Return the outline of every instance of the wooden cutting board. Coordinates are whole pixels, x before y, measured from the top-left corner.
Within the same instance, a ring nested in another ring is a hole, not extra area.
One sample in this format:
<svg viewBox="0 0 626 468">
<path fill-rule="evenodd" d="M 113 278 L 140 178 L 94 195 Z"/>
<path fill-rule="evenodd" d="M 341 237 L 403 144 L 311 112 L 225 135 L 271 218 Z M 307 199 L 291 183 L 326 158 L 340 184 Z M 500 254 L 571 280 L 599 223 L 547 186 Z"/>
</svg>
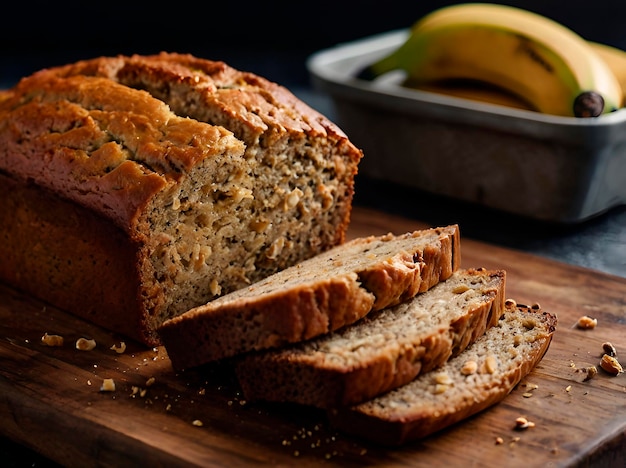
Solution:
<svg viewBox="0 0 626 468">
<path fill-rule="evenodd" d="M 286 405 L 250 404 L 242 400 L 226 371 L 212 367 L 174 374 L 163 348 L 147 349 L 129 341 L 122 355 L 109 348 L 121 342 L 117 336 L 0 284 L 0 433 L 68 466 L 334 466 L 382 465 L 403 467 L 418 466 L 571 466 L 590 462 L 603 466 L 626 466 L 626 373 L 613 377 L 601 372 L 586 383 L 580 369 L 598 364 L 604 341 L 612 342 L 626 363 L 626 280 L 589 270 L 462 238 L 462 266 L 507 269 L 507 296 L 521 303 L 540 303 L 543 308 L 558 315 L 559 325 L 550 348 L 540 365 L 502 403 L 454 427 L 419 442 L 392 449 L 372 445 L 333 431 L 318 410 Z M 421 223 L 355 207 L 349 237 L 405 231 L 426 227 Z M 574 326 L 581 315 L 591 315 L 599 320 L 596 329 L 583 331 Z M 47 347 L 40 344 L 43 333 L 63 335 L 64 347 Z M 93 351 L 78 351 L 73 344 L 81 337 L 93 337 L 98 345 Z M 522 432 L 514 430 L 515 419 L 521 415 L 533 421 L 537 426 Z M 115 380 L 115 392 L 99 392 L 104 379 Z"/>
</svg>

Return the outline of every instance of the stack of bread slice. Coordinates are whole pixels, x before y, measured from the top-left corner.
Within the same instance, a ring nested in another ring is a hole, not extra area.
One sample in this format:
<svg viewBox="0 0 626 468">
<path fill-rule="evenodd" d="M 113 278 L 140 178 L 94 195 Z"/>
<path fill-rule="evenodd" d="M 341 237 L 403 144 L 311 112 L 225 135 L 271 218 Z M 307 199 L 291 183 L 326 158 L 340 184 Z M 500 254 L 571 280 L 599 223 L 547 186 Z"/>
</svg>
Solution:
<svg viewBox="0 0 626 468">
<path fill-rule="evenodd" d="M 499 402 L 535 367 L 548 349 L 556 324 L 556 317 L 535 307 L 525 307 L 505 300 L 506 271 L 480 268 L 460 269 L 460 229 L 453 225 L 397 235 L 359 238 L 171 320 L 160 329 L 160 335 L 174 367 L 181 369 L 227 358 L 231 359 L 245 400 L 299 403 L 325 409 L 331 422 L 337 429 L 380 443 L 393 445 L 429 435 Z"/>
</svg>

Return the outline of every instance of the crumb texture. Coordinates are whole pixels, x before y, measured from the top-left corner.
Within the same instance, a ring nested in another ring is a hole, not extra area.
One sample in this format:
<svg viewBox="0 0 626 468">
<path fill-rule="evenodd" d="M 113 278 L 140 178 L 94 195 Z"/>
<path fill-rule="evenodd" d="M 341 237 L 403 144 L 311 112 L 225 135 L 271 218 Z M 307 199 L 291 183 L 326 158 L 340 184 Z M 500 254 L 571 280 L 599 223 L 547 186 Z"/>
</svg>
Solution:
<svg viewBox="0 0 626 468">
<path fill-rule="evenodd" d="M 244 356 L 237 367 L 237 375 L 247 400 L 289 401 L 326 408 L 359 403 L 407 383 L 421 373 L 430 371 L 459 353 L 496 323 L 504 307 L 505 271 L 458 270 L 448 278 L 412 299 L 370 314 L 356 323 L 328 335 L 280 350 Z"/>
<path fill-rule="evenodd" d="M 466 418 L 499 402 L 530 372 L 543 357 L 549 347 L 556 325 L 556 317 L 544 311 L 520 306 L 508 305 L 496 324 L 464 351 L 440 367 L 418 377 L 408 384 L 379 397 L 355 406 L 328 412 L 333 425 L 341 430 L 384 444 L 395 445 L 427 436 Z"/>
<path fill-rule="evenodd" d="M 354 178 L 361 153 L 336 126 L 280 86 L 255 75 L 233 69 L 227 65 L 186 55 L 161 53 L 157 55 L 105 57 L 43 70 L 21 80 L 14 88 L 4 93 L 0 105 L 0 174 L 25 186 L 31 186 L 65 204 L 63 209 L 86 210 L 121 232 L 132 252 L 131 260 L 118 259 L 113 247 L 104 255 L 133 269 L 134 294 L 125 298 L 135 303 L 122 313 L 136 317 L 128 320 L 135 329 L 120 330 L 150 344 L 158 343 L 157 327 L 168 318 L 247 285 L 343 242 L 351 208 Z M 98 277 L 88 258 L 72 258 L 70 244 L 62 245 L 67 232 L 59 230 L 40 262 L 55 262 L 59 283 L 77 284 L 63 279 L 87 275 Z M 114 329 L 122 320 L 109 320 L 107 303 L 99 308 L 70 299 L 60 304 L 81 315 L 81 309 L 89 308 L 89 318 Z M 9 271 L 29 263 L 18 257 L 0 273 L 9 282 L 39 294 L 38 285 L 26 280 L 30 274 L 15 275 Z M 11 214 L 8 203 L 0 206 L 3 222 L 19 223 L 10 236 L 28 235 L 26 221 Z M 113 297 L 121 286 L 111 273 L 106 288 Z M 69 287 L 55 294 L 61 298 L 73 294 Z M 20 210 L 31 209 L 22 197 Z M 53 224 L 48 237 L 55 236 Z"/>
<path fill-rule="evenodd" d="M 166 322 L 158 331 L 175 368 L 190 367 L 250 351 L 266 349 L 303 341 L 338 329 L 355 322 L 373 311 L 398 304 L 446 279 L 459 267 L 459 231 L 457 225 L 428 229 L 397 235 L 371 236 L 352 240 L 250 285 L 191 310 Z"/>
</svg>

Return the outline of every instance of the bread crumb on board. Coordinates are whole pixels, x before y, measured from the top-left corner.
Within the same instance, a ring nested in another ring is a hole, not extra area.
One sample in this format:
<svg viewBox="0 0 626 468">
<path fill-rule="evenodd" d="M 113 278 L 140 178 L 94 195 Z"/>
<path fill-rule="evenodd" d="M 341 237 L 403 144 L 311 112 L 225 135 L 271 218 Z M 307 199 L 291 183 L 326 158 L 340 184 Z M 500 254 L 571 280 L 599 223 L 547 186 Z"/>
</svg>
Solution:
<svg viewBox="0 0 626 468">
<path fill-rule="evenodd" d="M 604 354 L 601 359 L 600 364 L 601 368 L 608 373 L 615 376 L 619 374 L 624 372 L 622 367 L 618 360 L 614 357 L 608 354 Z"/>
<path fill-rule="evenodd" d="M 116 388 L 114 379 L 110 378 L 104 378 L 102 384 L 100 388 L 100 392 L 113 392 L 117 389 Z"/>
<path fill-rule="evenodd" d="M 587 330 L 596 328 L 596 327 L 598 323 L 597 319 L 586 315 L 584 315 L 579 318 L 576 324 L 577 328 Z"/>
<path fill-rule="evenodd" d="M 96 348 L 96 341 L 93 339 L 88 339 L 80 337 L 77 341 L 76 340 L 75 346 L 77 350 L 86 351 L 90 351 Z"/>
<path fill-rule="evenodd" d="M 114 344 L 109 348 L 119 354 L 121 354 L 125 352 L 126 350 L 126 346 L 125 342 L 121 341 L 119 346 L 115 344 Z"/>
<path fill-rule="evenodd" d="M 62 347 L 64 343 L 64 339 L 62 336 L 53 334 L 49 334 L 45 332 L 41 339 L 41 343 L 46 346 L 55 347 Z"/>
<path fill-rule="evenodd" d="M 535 423 L 522 416 L 523 417 L 518 417 L 515 422 L 515 428 L 518 430 L 524 430 L 530 428 L 535 427 Z"/>
<path fill-rule="evenodd" d="M 603 342 L 602 346 L 604 353 L 612 357 L 617 357 L 617 352 L 613 344 L 609 342 Z"/>
</svg>

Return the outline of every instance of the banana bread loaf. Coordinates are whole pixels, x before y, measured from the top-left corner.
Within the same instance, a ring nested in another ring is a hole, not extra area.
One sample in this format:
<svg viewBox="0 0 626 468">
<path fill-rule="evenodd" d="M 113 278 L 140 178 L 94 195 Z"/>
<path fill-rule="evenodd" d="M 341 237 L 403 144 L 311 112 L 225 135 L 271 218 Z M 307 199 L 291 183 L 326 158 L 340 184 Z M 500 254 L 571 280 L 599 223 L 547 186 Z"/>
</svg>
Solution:
<svg viewBox="0 0 626 468">
<path fill-rule="evenodd" d="M 495 325 L 464 351 L 439 368 L 421 375 L 408 384 L 379 397 L 352 407 L 336 408 L 328 412 L 330 422 L 338 429 L 377 443 L 388 445 L 397 445 L 430 435 L 473 415 L 503 400 L 523 378 L 531 372 L 547 352 L 557 323 L 557 317 L 542 310 L 511 304 L 508 300 L 504 312 Z"/>
<path fill-rule="evenodd" d="M 167 319 L 244 286 L 344 242 L 350 215 L 354 180 L 361 153 L 336 126 L 279 85 L 221 63 L 186 55 L 162 53 L 158 55 L 103 57 L 39 71 L 0 95 L 0 280 L 98 324 L 151 345 L 160 343 L 156 328 Z"/>
<path fill-rule="evenodd" d="M 259 400 L 293 402 L 325 408 L 357 404 L 409 382 L 421 373 L 427 372 L 460 352 L 498 320 L 504 308 L 505 272 L 501 270 L 470 269 L 460 270 L 428 291 L 398 305 L 368 315 L 360 321 L 326 336 L 284 349 L 244 356 L 236 366 L 236 372 L 246 401 Z"/>
<path fill-rule="evenodd" d="M 460 261 L 459 230 L 457 225 L 426 229 L 400 235 L 369 236 L 352 240 L 244 288 L 214 300 L 167 321 L 160 327 L 159 332 L 173 366 L 178 369 L 191 367 L 250 351 L 276 347 L 308 339 L 338 329 L 359 319 L 373 310 L 378 310 L 404 301 L 448 278 L 458 268 Z"/>
</svg>

